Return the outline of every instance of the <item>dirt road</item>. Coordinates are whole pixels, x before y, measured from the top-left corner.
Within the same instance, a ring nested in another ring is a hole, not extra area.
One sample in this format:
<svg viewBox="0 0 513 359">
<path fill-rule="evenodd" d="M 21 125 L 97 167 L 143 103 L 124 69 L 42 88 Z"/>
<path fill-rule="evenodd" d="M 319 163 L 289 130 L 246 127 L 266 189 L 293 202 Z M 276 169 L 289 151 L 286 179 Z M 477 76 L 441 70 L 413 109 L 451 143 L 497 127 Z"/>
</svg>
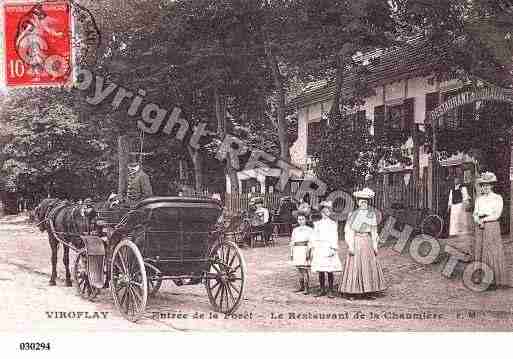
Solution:
<svg viewBox="0 0 513 359">
<path fill-rule="evenodd" d="M 389 248 L 381 249 L 380 255 L 389 287 L 384 296 L 373 300 L 355 300 L 319 298 L 292 293 L 296 286 L 294 269 L 287 262 L 288 251 L 287 238 L 280 239 L 276 247 L 243 249 L 248 271 L 248 278 L 244 301 L 234 317 L 227 317 L 213 312 L 203 285 L 178 287 L 171 283 L 165 283 L 155 298 L 150 298 L 145 317 L 135 325 L 122 318 L 115 308 L 109 291 L 103 291 L 92 303 L 76 296 L 75 289 L 64 287 L 63 277 L 64 271 L 60 251 L 58 269 L 60 280 L 57 287 L 49 287 L 50 253 L 46 235 L 40 232 L 23 217 L 5 217 L 0 220 L 0 330 L 24 330 L 29 329 L 88 331 L 108 330 L 181 331 L 224 331 L 255 330 L 259 331 L 350 330 L 509 330 L 513 329 L 513 289 L 481 293 L 472 292 L 463 286 L 460 277 L 448 279 L 441 275 L 441 267 L 444 263 L 428 266 L 417 264 L 408 256 L 400 255 Z M 312 285 L 319 285 L 315 277 Z M 339 255 L 344 258 L 344 248 Z M 512 247 L 508 246 L 509 258 Z"/>
</svg>

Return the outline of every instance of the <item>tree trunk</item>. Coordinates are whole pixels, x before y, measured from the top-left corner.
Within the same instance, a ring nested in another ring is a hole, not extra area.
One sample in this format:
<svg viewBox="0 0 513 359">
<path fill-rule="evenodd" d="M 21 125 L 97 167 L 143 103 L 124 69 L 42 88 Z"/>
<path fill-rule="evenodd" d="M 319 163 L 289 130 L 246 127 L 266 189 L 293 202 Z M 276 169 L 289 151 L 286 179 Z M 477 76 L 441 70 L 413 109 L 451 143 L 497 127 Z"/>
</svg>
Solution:
<svg viewBox="0 0 513 359">
<path fill-rule="evenodd" d="M 330 111 L 330 117 L 337 117 L 340 113 L 340 107 L 343 106 L 342 96 L 342 92 L 344 80 L 344 56 L 342 53 L 337 56 L 337 68 L 336 87 L 335 96 Z"/>
<path fill-rule="evenodd" d="M 265 41 L 265 47 L 266 57 L 270 66 L 274 84 L 277 95 L 277 124 L 278 136 L 280 144 L 280 156 L 282 160 L 290 162 L 290 154 L 288 136 L 288 125 L 285 114 L 285 90 L 283 81 L 283 77 L 280 72 L 278 62 L 272 51 L 271 46 L 268 41 Z"/>
<path fill-rule="evenodd" d="M 215 111 L 217 121 L 218 131 L 222 141 L 226 134 L 226 99 L 225 95 L 221 94 L 219 90 L 216 86 L 214 89 Z M 230 179 L 230 193 L 239 193 L 238 179 L 236 170 L 231 166 L 231 159 L 229 153 L 226 159 L 225 172 L 225 176 L 228 176 Z"/>
</svg>

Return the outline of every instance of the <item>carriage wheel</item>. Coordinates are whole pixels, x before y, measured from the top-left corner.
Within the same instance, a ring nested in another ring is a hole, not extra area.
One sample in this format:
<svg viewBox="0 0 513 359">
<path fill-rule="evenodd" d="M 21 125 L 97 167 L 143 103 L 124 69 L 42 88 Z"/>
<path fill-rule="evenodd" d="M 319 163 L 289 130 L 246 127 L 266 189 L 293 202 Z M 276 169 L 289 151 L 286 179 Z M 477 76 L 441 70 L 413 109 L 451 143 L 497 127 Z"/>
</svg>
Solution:
<svg viewBox="0 0 513 359">
<path fill-rule="evenodd" d="M 134 322 L 138 320 L 145 310 L 148 294 L 148 288 L 147 277 L 144 262 L 139 250 L 135 244 L 129 240 L 124 239 L 116 247 L 112 256 L 111 273 L 111 281 L 110 286 L 112 295 L 116 306 L 122 315 L 127 319 Z"/>
<path fill-rule="evenodd" d="M 431 214 L 424 218 L 421 224 L 421 228 L 422 234 L 427 234 L 435 238 L 439 237 L 443 229 L 443 221 L 441 217 L 435 214 Z"/>
<path fill-rule="evenodd" d="M 98 294 L 100 290 L 90 284 L 88 273 L 88 261 L 86 251 L 82 249 L 78 254 L 75 260 L 74 265 L 73 272 L 74 278 L 76 285 L 77 292 L 82 298 L 90 300 L 94 299 Z"/>
<path fill-rule="evenodd" d="M 162 284 L 163 280 L 162 281 L 162 276 L 157 274 L 157 272 L 151 267 L 145 264 L 147 276 L 148 290 L 148 296 L 152 297 L 156 295 Z"/>
<path fill-rule="evenodd" d="M 220 241 L 212 249 L 210 253 L 210 267 L 206 277 L 206 288 L 211 305 L 217 310 L 222 313 L 229 314 L 235 311 L 240 304 L 244 289 L 246 266 L 241 252 L 237 245 L 228 241 Z"/>
</svg>

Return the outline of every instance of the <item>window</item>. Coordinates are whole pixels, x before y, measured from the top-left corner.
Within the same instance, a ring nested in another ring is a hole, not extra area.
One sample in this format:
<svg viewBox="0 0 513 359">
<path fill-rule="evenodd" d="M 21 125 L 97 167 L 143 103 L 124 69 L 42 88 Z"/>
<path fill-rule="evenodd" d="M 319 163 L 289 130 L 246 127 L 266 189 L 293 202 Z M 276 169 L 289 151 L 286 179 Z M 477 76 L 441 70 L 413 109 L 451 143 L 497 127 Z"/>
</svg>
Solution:
<svg viewBox="0 0 513 359">
<path fill-rule="evenodd" d="M 308 123 L 307 146 L 307 155 L 312 156 L 318 153 L 321 137 L 321 123 L 320 121 L 318 122 L 312 122 Z"/>
<path fill-rule="evenodd" d="M 399 104 L 401 105 L 389 106 L 387 108 L 387 123 L 389 128 L 393 130 L 403 130 L 406 128 L 405 123 L 404 108 L 403 104 Z"/>
<path fill-rule="evenodd" d="M 365 110 L 361 110 L 348 115 L 347 117 L 347 121 L 349 121 L 350 125 L 351 131 L 361 131 L 365 129 L 368 130 L 367 124 L 366 121 L 366 114 Z"/>
<path fill-rule="evenodd" d="M 403 103 L 388 104 L 374 107 L 374 135 L 381 140 L 390 135 L 395 138 L 398 133 L 402 133 L 404 132 L 408 133 L 412 130 L 414 122 L 414 98 L 408 98 L 401 102 Z"/>
</svg>

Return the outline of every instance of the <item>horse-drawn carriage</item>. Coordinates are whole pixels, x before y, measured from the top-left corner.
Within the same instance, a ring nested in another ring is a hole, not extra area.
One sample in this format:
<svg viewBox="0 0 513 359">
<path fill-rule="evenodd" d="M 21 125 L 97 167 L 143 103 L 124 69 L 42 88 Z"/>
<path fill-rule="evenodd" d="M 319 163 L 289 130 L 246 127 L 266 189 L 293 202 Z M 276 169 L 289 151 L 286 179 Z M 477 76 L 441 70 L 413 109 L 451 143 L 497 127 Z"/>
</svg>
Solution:
<svg viewBox="0 0 513 359">
<path fill-rule="evenodd" d="M 139 202 L 135 207 L 128 209 L 113 209 L 97 211 L 96 228 L 101 230 L 104 234 L 84 235 L 79 236 L 83 242 L 74 265 L 74 275 L 78 291 L 84 298 L 94 298 L 102 288 L 109 286 L 116 306 L 124 317 L 132 321 L 138 320 L 145 311 L 149 296 L 155 295 L 164 280 L 171 280 L 180 285 L 204 284 L 211 305 L 218 311 L 224 313 L 231 313 L 237 309 L 242 298 L 245 282 L 245 265 L 243 257 L 237 245 L 224 239 L 223 233 L 216 230 L 216 224 L 222 212 L 222 205 L 218 200 L 181 197 L 152 197 Z"/>
</svg>

